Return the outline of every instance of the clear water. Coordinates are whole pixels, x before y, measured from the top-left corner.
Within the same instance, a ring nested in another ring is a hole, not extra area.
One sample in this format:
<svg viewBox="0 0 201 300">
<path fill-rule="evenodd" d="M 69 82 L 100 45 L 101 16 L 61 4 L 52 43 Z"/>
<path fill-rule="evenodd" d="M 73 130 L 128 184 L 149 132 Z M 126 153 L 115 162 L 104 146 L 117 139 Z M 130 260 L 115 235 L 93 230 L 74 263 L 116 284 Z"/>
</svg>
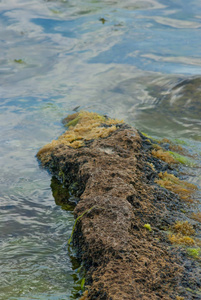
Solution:
<svg viewBox="0 0 201 300">
<path fill-rule="evenodd" d="M 22 300 L 29 299 L 48 299 L 53 300 L 72 299 L 76 285 L 76 272 L 72 266 L 72 258 L 68 255 L 67 242 L 73 223 L 73 214 L 55 205 L 50 186 L 51 176 L 38 165 L 35 155 L 39 148 L 63 132 L 61 120 L 77 106 L 122 119 L 141 130 L 158 137 L 179 138 L 186 141 L 188 150 L 196 155 L 197 165 L 201 165 L 201 83 L 201 23 L 201 5 L 199 0 L 190 1 L 184 0 L 144 0 L 106 0 L 102 1 L 94 0 L 30 0 L 0 0 L 0 126 L 1 130 L 0 141 L 0 246 L 0 299 Z M 189 180 L 201 187 L 201 176 L 200 167 L 187 170 Z M 174 89 L 183 79 L 192 79 L 191 85 L 184 83 Z M 199 78 L 197 84 L 194 78 Z M 196 197 L 200 199 L 199 191 Z"/>
</svg>

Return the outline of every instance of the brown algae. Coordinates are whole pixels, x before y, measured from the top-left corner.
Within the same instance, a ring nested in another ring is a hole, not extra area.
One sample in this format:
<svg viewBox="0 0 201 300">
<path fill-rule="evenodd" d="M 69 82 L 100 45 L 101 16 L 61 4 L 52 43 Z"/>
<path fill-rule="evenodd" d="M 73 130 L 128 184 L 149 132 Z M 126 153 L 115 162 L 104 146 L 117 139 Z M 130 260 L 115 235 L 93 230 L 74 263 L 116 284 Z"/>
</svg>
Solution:
<svg viewBox="0 0 201 300">
<path fill-rule="evenodd" d="M 153 156 L 169 164 L 177 164 L 179 163 L 188 166 L 193 167 L 195 164 L 193 160 L 186 156 L 189 156 L 186 150 L 181 147 L 181 146 L 176 145 L 168 139 L 164 139 L 158 142 L 159 143 L 152 144 L 153 148 L 152 153 Z M 165 143 L 169 145 L 169 147 L 168 145 L 169 150 L 164 150 L 163 145 Z"/>
<path fill-rule="evenodd" d="M 178 221 L 171 227 L 171 231 L 174 233 L 169 235 L 169 240 L 173 243 L 181 245 L 184 245 L 191 246 L 196 244 L 195 240 L 191 237 L 191 236 L 195 234 L 195 231 L 192 225 L 188 221 L 182 222 L 184 221 Z"/>
<path fill-rule="evenodd" d="M 166 138 L 163 138 L 161 141 L 162 144 L 167 143 L 169 144 L 169 149 L 172 151 L 177 152 L 181 154 L 186 154 L 186 150 L 184 150 L 184 148 L 180 145 L 178 145 L 179 142 L 183 144 L 181 145 L 185 145 L 185 143 L 179 140 L 176 140 L 174 141 L 178 143 L 176 144 L 170 140 Z"/>
<path fill-rule="evenodd" d="M 192 224 L 191 224 L 187 221 L 183 222 L 181 221 L 177 221 L 172 227 L 172 231 L 175 233 L 179 233 L 183 235 L 194 235 L 195 233 L 195 231 Z"/>
<path fill-rule="evenodd" d="M 192 238 L 188 236 L 183 236 L 183 235 L 179 233 L 177 234 L 172 234 L 171 236 L 171 234 L 168 236 L 171 243 L 181 245 L 191 246 L 196 244 L 195 240 Z"/>
<path fill-rule="evenodd" d="M 194 162 L 192 160 L 185 156 L 175 152 L 171 151 L 164 151 L 162 147 L 156 144 L 153 145 L 154 149 L 152 151 L 152 155 L 157 158 L 169 164 L 178 164 L 178 163 L 192 167 L 194 166 Z"/>
<path fill-rule="evenodd" d="M 46 156 L 45 160 L 47 160 L 47 156 L 51 153 L 54 148 L 61 145 L 69 146 L 76 149 L 81 147 L 85 145 L 85 141 L 87 141 L 100 138 L 104 138 L 108 136 L 117 129 L 117 125 L 124 122 L 116 119 L 111 119 L 93 112 L 82 111 L 71 115 L 64 119 L 64 123 L 66 123 L 69 129 L 61 135 L 57 140 L 54 140 L 50 143 L 46 145 L 38 151 L 37 156 L 40 160 L 45 153 L 45 157 Z"/>
<path fill-rule="evenodd" d="M 165 151 L 161 148 L 157 149 L 153 149 L 152 151 L 152 155 L 157 158 L 169 164 L 174 164 L 178 163 L 171 154 L 167 151 Z"/>
<path fill-rule="evenodd" d="M 191 217 L 193 217 L 191 218 L 199 222 L 200 224 L 201 222 L 201 212 L 196 212 L 198 213 L 192 213 Z"/>
<path fill-rule="evenodd" d="M 156 179 L 155 182 L 162 187 L 163 187 L 177 194 L 180 198 L 181 199 L 188 202 L 193 202 L 193 200 L 191 198 L 192 193 L 196 190 L 197 190 L 197 187 L 193 184 L 189 183 L 185 181 L 181 180 L 172 174 L 167 173 L 167 171 L 163 173 L 161 172 L 158 174 L 159 178 L 160 179 Z"/>
</svg>

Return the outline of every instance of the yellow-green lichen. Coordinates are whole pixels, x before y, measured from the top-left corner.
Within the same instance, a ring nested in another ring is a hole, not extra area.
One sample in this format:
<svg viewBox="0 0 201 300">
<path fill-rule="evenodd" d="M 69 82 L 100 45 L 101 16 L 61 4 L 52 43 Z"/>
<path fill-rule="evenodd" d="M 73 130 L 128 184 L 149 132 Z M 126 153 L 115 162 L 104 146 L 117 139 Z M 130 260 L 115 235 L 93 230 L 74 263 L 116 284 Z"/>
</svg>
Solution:
<svg viewBox="0 0 201 300">
<path fill-rule="evenodd" d="M 108 136 L 117 129 L 116 125 L 123 122 L 116 119 L 110 119 L 93 112 L 82 111 L 71 115 L 64 119 L 64 123 L 66 123 L 69 129 L 61 135 L 58 139 L 53 141 L 42 148 L 41 148 L 37 154 L 37 157 L 43 161 L 47 162 L 49 158 L 50 153 L 52 152 L 55 147 L 62 145 L 69 146 L 73 148 L 77 148 L 81 147 L 85 145 L 85 141 L 87 141 L 100 138 L 104 138 Z"/>
<path fill-rule="evenodd" d="M 155 180 L 156 183 L 165 188 L 179 195 L 180 199 L 184 200 L 188 202 L 193 202 L 193 200 L 191 198 L 192 193 L 196 190 L 197 190 L 197 187 L 193 184 L 189 183 L 185 181 L 181 180 L 172 174 L 167 173 L 167 171 L 163 173 L 161 171 L 158 175 L 159 177 L 160 178 Z"/>
</svg>

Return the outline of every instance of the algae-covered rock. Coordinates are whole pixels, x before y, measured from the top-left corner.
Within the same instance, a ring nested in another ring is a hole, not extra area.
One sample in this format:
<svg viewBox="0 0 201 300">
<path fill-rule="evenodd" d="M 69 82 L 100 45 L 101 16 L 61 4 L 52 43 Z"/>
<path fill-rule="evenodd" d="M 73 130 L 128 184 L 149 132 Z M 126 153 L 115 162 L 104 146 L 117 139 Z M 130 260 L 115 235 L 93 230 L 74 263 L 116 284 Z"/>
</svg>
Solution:
<svg viewBox="0 0 201 300">
<path fill-rule="evenodd" d="M 58 139 L 45 146 L 38 152 L 37 157 L 48 170 L 62 182 L 62 188 L 56 180 L 52 182 L 55 197 L 59 204 L 64 202 L 63 196 L 58 196 L 59 190 L 63 194 L 64 188 L 68 188 L 80 198 L 74 210 L 75 221 L 70 242 L 74 246 L 78 258 L 83 265 L 86 271 L 82 287 L 86 284 L 87 290 L 81 299 L 130 300 L 136 299 L 153 300 L 162 299 L 166 300 L 186 296 L 186 286 L 190 289 L 195 289 L 196 284 L 192 285 L 193 268 L 187 274 L 183 268 L 183 257 L 174 254 L 170 248 L 171 244 L 166 233 L 161 230 L 165 225 L 173 224 L 174 235 L 183 234 L 177 230 L 185 227 L 186 231 L 192 229 L 189 225 L 176 223 L 178 214 L 183 206 L 176 193 L 182 198 L 187 193 L 188 201 L 195 187 L 168 173 L 168 164 L 152 155 L 153 146 L 150 141 L 134 129 L 120 121 L 93 113 L 85 112 L 80 112 L 67 117 L 64 121 L 68 128 Z"/>
</svg>

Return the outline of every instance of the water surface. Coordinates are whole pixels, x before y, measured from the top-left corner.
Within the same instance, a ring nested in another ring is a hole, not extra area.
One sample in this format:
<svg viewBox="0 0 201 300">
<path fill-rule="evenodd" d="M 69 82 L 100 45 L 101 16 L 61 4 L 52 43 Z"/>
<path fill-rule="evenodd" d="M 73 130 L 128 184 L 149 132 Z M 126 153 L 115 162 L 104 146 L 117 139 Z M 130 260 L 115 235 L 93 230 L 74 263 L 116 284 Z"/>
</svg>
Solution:
<svg viewBox="0 0 201 300">
<path fill-rule="evenodd" d="M 0 0 L 0 42 L 1 46 L 0 61 L 0 126 L 1 130 L 0 143 L 0 166 L 1 170 L 0 183 L 0 224 L 1 228 L 0 243 L 0 299 L 24 300 L 29 299 L 70 299 L 76 292 L 76 267 L 72 265 L 72 257 L 68 255 L 67 242 L 72 229 L 73 221 L 73 214 L 56 206 L 51 189 L 51 176 L 39 166 L 35 156 L 39 148 L 63 132 L 61 120 L 77 106 L 81 108 L 95 111 L 122 119 L 141 130 L 158 137 L 178 138 L 184 140 L 187 148 L 194 156 L 200 166 L 201 140 L 201 5 L 199 0 L 158 1 L 152 0 L 138 1 L 130 0 L 122 1 L 116 0 L 92 1 L 72 0 L 50 1 Z M 201 183 L 200 168 L 186 168 L 186 178 L 200 187 Z M 195 197 L 200 200 L 199 191 Z"/>
</svg>

